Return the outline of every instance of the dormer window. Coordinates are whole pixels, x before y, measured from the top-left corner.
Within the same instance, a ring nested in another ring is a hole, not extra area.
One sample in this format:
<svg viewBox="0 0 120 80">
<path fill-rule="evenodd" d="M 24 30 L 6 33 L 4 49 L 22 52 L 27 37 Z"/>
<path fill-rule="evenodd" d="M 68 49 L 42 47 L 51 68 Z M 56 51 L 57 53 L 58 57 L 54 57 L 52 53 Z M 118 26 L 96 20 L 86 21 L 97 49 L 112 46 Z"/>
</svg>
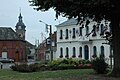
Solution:
<svg viewBox="0 0 120 80">
<path fill-rule="evenodd" d="M 100 29 L 100 35 L 104 35 L 104 26 L 105 25 L 101 24 Z"/>
</svg>

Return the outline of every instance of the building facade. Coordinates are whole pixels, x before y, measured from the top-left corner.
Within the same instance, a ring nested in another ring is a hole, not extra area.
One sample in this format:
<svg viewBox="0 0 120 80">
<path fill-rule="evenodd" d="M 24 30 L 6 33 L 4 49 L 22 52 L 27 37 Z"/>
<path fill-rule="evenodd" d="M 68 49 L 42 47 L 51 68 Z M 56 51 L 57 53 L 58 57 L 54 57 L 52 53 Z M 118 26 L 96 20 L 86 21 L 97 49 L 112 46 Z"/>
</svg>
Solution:
<svg viewBox="0 0 120 80">
<path fill-rule="evenodd" d="M 12 28 L 4 27 L 0 27 L 0 57 L 3 58 L 7 58 L 14 59 L 16 61 L 25 61 L 25 41 L 20 38 Z"/>
<path fill-rule="evenodd" d="M 95 57 L 98 56 L 102 55 L 103 56 L 109 61 L 110 51 L 110 45 L 103 44 L 107 42 L 107 40 L 105 40 L 104 35 L 105 37 L 104 33 L 108 31 L 109 33 L 110 31 L 110 22 L 106 20 L 102 20 L 102 21 L 98 23 L 95 21 L 94 21 L 91 19 L 83 21 L 78 24 L 76 23 L 79 22 L 75 19 L 69 19 L 71 20 L 67 20 L 67 21 L 60 24 L 56 26 L 57 28 L 57 47 L 56 58 L 79 58 L 83 59 L 90 60 Z"/>
<path fill-rule="evenodd" d="M 46 39 L 41 43 L 40 43 L 39 47 L 38 45 L 37 56 L 38 60 L 45 61 L 45 60 L 50 61 L 56 58 L 55 54 L 56 55 L 57 46 L 56 41 L 57 40 L 56 36 L 56 32 L 55 31 L 52 35 L 51 33 L 51 41 L 49 36 L 47 39 Z"/>
<path fill-rule="evenodd" d="M 17 62 L 22 61 L 26 61 L 27 59 L 27 55 L 26 50 L 28 47 L 31 51 L 33 55 L 33 49 L 35 49 L 34 45 L 33 45 L 27 41 L 25 39 L 25 35 L 26 29 L 25 29 L 26 27 L 22 19 L 23 18 L 20 12 L 18 19 L 18 21 L 15 27 L 15 32 L 12 28 L 8 27 L 0 27 L 0 57 L 3 58 L 9 58 L 13 59 Z M 35 51 L 34 52 L 35 54 Z"/>
</svg>

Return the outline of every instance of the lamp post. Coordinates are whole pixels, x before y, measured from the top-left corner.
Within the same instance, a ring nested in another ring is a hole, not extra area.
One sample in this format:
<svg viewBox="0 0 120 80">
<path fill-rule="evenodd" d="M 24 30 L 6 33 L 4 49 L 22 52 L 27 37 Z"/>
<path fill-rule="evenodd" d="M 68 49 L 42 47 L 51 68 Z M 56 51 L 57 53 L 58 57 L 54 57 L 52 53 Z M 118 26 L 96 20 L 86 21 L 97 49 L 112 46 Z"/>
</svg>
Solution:
<svg viewBox="0 0 120 80">
<path fill-rule="evenodd" d="M 50 27 L 46 29 L 49 29 L 50 30 L 49 34 L 50 44 L 50 48 L 49 46 L 51 58 L 50 60 L 52 61 L 53 60 L 53 56 L 52 47 L 52 25 L 48 25 L 48 24 L 40 20 L 38 21 L 41 22 L 45 24 L 47 26 L 45 27 Z M 47 42 L 46 41 L 46 43 L 47 43 Z"/>
</svg>

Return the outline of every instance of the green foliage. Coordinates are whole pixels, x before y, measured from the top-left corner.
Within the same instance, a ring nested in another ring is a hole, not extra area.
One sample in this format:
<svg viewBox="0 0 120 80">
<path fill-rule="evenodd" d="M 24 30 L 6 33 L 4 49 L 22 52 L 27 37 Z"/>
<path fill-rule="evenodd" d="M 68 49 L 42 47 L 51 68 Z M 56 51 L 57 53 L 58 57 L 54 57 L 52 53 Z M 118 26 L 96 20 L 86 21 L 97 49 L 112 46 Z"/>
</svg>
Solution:
<svg viewBox="0 0 120 80">
<path fill-rule="evenodd" d="M 93 63 L 93 69 L 99 74 L 103 74 L 107 72 L 108 65 L 105 61 L 104 58 L 100 58 L 102 57 L 98 58 L 97 57 L 94 61 L 93 59 L 92 65 Z"/>
<path fill-rule="evenodd" d="M 31 72 L 31 70 L 27 64 L 19 64 L 21 65 L 15 64 L 17 65 L 11 66 L 11 68 L 12 70 L 22 72 Z"/>
<path fill-rule="evenodd" d="M 26 47 L 25 52 L 28 56 L 31 52 L 29 47 Z"/>
<path fill-rule="evenodd" d="M 108 18 L 112 18 L 110 16 L 113 11 L 116 11 L 120 13 L 119 6 L 120 8 L 119 2 L 120 4 L 120 1 L 108 0 L 29 0 L 29 1 L 31 5 L 32 6 L 36 6 L 35 10 L 36 9 L 37 10 L 46 11 L 50 9 L 51 8 L 53 8 L 56 12 L 56 16 L 58 19 L 58 16 L 62 15 L 67 17 L 70 18 L 74 17 L 79 19 L 81 16 L 85 16 L 83 17 L 90 15 L 88 16 L 94 15 L 99 16 L 97 17 L 102 18 L 105 14 Z M 66 4 L 67 2 L 67 6 Z"/>
<path fill-rule="evenodd" d="M 21 63 L 23 64 L 16 64 L 12 66 L 11 67 L 12 70 L 22 72 L 35 72 L 40 71 L 41 67 L 39 64 L 31 64 L 29 65 L 25 63 Z"/>
<path fill-rule="evenodd" d="M 90 61 L 86 60 L 72 59 L 71 57 L 70 59 L 66 59 L 60 60 L 61 59 L 50 61 L 52 62 L 45 63 L 47 62 L 43 63 L 45 62 L 33 64 L 28 65 L 26 64 L 16 64 L 13 66 L 11 66 L 11 69 L 15 71 L 24 72 L 36 72 L 40 71 L 55 70 L 59 70 L 74 69 L 87 69 L 92 68 L 91 63 L 90 65 Z"/>
</svg>

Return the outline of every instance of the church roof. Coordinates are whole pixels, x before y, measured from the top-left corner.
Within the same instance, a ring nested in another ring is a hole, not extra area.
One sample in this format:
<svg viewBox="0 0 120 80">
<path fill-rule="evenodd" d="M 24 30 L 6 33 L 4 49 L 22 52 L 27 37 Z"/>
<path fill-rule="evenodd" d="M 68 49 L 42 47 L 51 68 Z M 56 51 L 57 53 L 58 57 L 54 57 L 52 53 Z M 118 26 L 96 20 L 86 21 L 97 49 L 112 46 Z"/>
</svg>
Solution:
<svg viewBox="0 0 120 80">
<path fill-rule="evenodd" d="M 56 26 L 57 27 L 67 26 L 72 25 L 76 25 L 78 21 L 76 20 L 78 19 L 71 18 L 73 19 L 68 19 L 68 20 Z"/>
<path fill-rule="evenodd" d="M 30 48 L 35 48 L 36 46 L 31 43 L 27 41 L 26 42 L 26 46 Z"/>
<path fill-rule="evenodd" d="M 0 40 L 21 40 L 21 38 L 20 38 L 18 34 L 17 36 L 17 34 L 12 28 L 8 27 L 0 27 Z"/>
</svg>

